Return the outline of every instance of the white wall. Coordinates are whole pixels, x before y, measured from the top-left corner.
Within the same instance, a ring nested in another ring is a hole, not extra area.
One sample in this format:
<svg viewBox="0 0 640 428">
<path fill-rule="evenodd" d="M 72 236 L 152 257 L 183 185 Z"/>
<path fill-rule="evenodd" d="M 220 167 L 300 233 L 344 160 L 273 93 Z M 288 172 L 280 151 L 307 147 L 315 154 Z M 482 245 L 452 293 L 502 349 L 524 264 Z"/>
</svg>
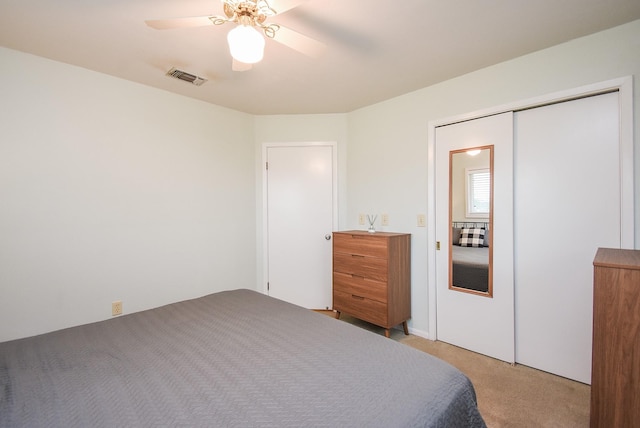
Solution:
<svg viewBox="0 0 640 428">
<path fill-rule="evenodd" d="M 572 88 L 629 75 L 640 77 L 640 20 L 629 24 L 579 39 L 484 69 L 350 113 L 347 179 L 348 202 L 346 227 L 357 227 L 358 213 L 390 213 L 390 226 L 386 229 L 412 233 L 412 319 L 409 326 L 416 334 L 429 335 L 427 281 L 427 238 L 425 229 L 416 227 L 416 214 L 426 211 L 427 202 L 427 121 L 464 114 Z M 640 232 L 640 186 L 635 187 L 635 211 L 636 249 Z M 640 127 L 640 95 L 637 87 L 633 98 L 636 108 L 634 121 L 636 132 Z M 637 134 L 634 139 L 636 172 L 640 164 L 640 142 Z"/>
<path fill-rule="evenodd" d="M 230 288 L 255 288 L 255 198 L 253 116 L 233 111 L 79 68 L 0 48 L 0 72 L 5 78 L 0 81 L 0 300 L 0 341 L 26 336 L 111 317 L 111 301 L 122 299 L 125 314 Z"/>
<path fill-rule="evenodd" d="M 0 341 L 109 317 L 111 300 L 123 299 L 126 313 L 237 286 L 262 289 L 262 190 L 261 147 L 263 142 L 338 141 L 340 229 L 358 228 L 358 213 L 389 214 L 390 226 L 377 229 L 412 233 L 412 330 L 418 334 L 429 335 L 426 228 L 416 226 L 416 216 L 427 211 L 427 121 L 463 114 L 571 88 L 628 75 L 640 76 L 640 20 L 494 66 L 346 114 L 265 116 L 253 117 L 96 73 L 0 48 L 0 69 L 7 78 L 0 83 L 0 277 Z M 636 243 L 640 232 L 640 186 L 636 186 Z M 635 136 L 635 168 L 640 164 L 640 146 Z M 635 129 L 640 129 L 640 109 L 635 108 Z M 640 94 L 635 90 L 634 103 L 640 106 Z"/>
</svg>

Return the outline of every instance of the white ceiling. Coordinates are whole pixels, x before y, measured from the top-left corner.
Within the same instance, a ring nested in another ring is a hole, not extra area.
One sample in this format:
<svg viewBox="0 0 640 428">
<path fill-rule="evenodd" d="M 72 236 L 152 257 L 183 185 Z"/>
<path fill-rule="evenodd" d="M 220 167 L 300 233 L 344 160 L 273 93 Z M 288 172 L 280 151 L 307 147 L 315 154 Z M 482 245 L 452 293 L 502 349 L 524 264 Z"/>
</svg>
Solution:
<svg viewBox="0 0 640 428">
<path fill-rule="evenodd" d="M 640 0 L 271 0 L 272 8 L 297 6 L 268 19 L 327 44 L 327 50 L 320 58 L 313 59 L 268 39 L 264 60 L 246 72 L 233 72 L 225 36 L 234 24 L 157 31 L 145 25 L 145 20 L 223 14 L 220 0 L 0 0 L 0 45 L 93 70 L 252 114 L 294 114 L 347 112 L 437 83 L 475 70 L 640 18 Z M 173 66 L 210 80 L 200 87 L 164 76 Z"/>
</svg>

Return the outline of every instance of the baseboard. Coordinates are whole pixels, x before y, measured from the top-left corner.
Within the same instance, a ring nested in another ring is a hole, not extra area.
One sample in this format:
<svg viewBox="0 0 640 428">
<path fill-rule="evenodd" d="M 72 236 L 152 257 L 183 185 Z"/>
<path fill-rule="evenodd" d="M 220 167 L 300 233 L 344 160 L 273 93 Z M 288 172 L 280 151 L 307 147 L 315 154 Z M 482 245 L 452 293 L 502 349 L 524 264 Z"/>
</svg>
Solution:
<svg viewBox="0 0 640 428">
<path fill-rule="evenodd" d="M 431 336 L 429 332 L 409 327 L 409 330 L 410 334 L 434 341 L 436 340 L 436 338 Z"/>
</svg>

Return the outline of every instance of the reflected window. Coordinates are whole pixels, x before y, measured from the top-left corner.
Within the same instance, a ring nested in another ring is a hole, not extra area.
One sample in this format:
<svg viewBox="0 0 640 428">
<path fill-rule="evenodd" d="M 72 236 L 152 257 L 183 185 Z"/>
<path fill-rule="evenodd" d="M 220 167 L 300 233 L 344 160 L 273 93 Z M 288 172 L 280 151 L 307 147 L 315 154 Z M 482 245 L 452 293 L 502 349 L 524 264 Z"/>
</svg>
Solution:
<svg viewBox="0 0 640 428">
<path fill-rule="evenodd" d="M 476 218 L 488 218 L 490 210 L 491 174 L 489 168 L 474 169 L 466 168 L 466 193 L 467 197 L 466 210 L 467 217 Z"/>
</svg>

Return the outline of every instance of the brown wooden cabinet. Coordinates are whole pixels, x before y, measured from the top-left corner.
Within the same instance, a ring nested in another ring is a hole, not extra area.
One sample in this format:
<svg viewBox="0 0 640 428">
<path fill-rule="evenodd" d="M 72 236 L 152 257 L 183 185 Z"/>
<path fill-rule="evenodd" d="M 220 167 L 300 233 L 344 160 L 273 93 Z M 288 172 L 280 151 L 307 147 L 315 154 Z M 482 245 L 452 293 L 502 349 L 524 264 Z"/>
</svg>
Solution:
<svg viewBox="0 0 640 428">
<path fill-rule="evenodd" d="M 640 427 L 640 251 L 599 248 L 594 260 L 594 294 L 591 405 L 591 427 Z"/>
<path fill-rule="evenodd" d="M 405 334 L 408 334 L 407 320 L 411 318 L 410 261 L 410 234 L 382 232 L 370 233 L 363 231 L 345 231 L 333 233 L 333 307 L 338 318 L 342 312 L 371 323 L 385 328 L 385 334 L 389 338 L 389 329 L 402 322 Z"/>
</svg>

